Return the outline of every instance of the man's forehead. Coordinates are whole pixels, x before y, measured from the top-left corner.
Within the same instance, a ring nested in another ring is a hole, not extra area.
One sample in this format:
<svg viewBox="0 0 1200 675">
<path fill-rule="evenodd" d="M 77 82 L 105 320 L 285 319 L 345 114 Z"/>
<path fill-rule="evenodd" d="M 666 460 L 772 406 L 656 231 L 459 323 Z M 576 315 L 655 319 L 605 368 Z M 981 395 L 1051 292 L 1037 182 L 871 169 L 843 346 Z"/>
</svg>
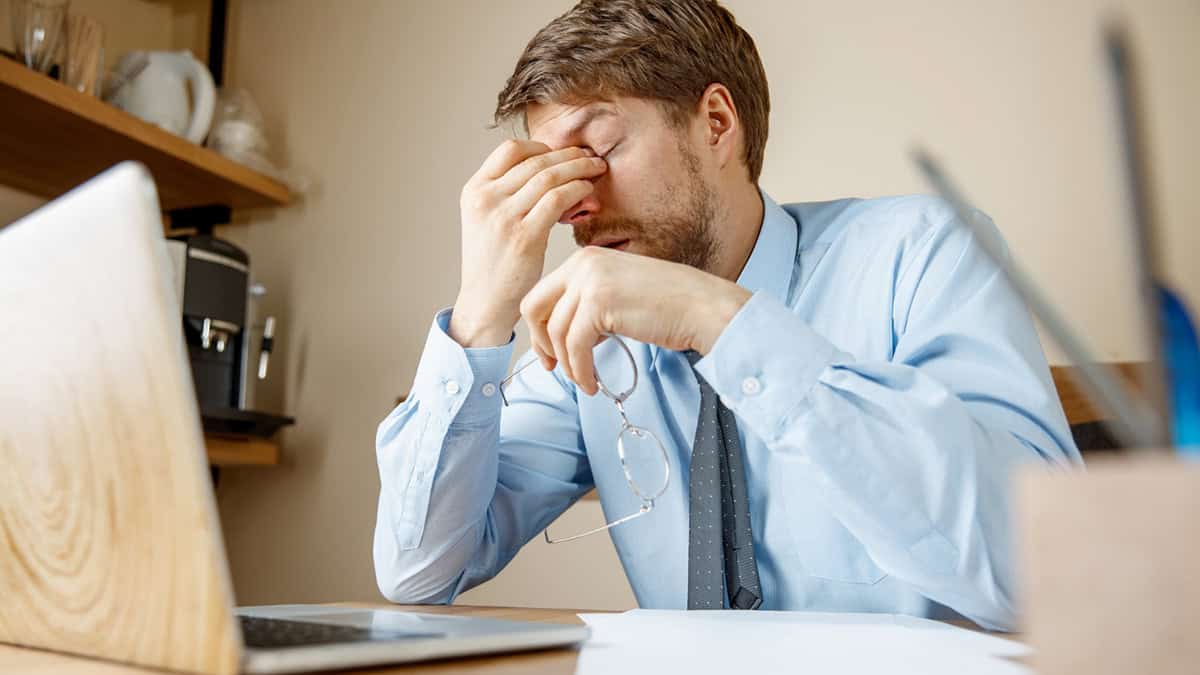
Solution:
<svg viewBox="0 0 1200 675">
<path fill-rule="evenodd" d="M 610 101 L 598 101 L 573 105 L 554 103 L 532 103 L 525 109 L 526 125 L 531 139 L 538 140 L 554 147 L 556 140 L 560 144 L 571 138 L 595 121 L 619 116 L 619 105 Z"/>
</svg>

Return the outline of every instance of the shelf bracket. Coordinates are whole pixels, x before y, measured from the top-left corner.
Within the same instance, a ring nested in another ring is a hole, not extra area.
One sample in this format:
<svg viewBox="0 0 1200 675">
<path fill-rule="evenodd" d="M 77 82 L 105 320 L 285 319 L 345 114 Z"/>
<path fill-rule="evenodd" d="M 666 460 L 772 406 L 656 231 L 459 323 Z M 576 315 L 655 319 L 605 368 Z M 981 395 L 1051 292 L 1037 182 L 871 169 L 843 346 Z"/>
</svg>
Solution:
<svg viewBox="0 0 1200 675">
<path fill-rule="evenodd" d="M 194 207 L 176 209 L 167 211 L 171 229 L 194 228 L 198 234 L 212 235 L 214 227 L 218 225 L 229 224 L 232 220 L 232 208 L 226 205 L 214 204 Z"/>
</svg>

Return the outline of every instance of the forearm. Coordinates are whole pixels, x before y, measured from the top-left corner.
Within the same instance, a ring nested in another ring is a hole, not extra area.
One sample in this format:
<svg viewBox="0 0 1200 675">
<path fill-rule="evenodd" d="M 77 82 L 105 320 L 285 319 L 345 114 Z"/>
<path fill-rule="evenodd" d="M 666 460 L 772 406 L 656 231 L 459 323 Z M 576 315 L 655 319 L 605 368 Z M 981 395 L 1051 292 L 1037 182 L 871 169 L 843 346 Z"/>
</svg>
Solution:
<svg viewBox="0 0 1200 675">
<path fill-rule="evenodd" d="M 381 484 L 374 542 L 375 568 L 380 589 L 390 600 L 408 602 L 438 602 L 448 600 L 452 585 L 461 576 L 481 543 L 484 517 L 496 487 L 501 400 L 497 388 L 511 355 L 511 346 L 493 350 L 464 350 L 452 344 L 441 326 L 434 324 L 409 398 L 380 423 L 375 443 Z"/>
<path fill-rule="evenodd" d="M 380 425 L 376 443 L 382 486 L 373 545 L 378 585 L 386 597 L 398 602 L 450 602 L 461 592 L 498 574 L 523 545 L 593 485 L 586 454 L 579 444 L 579 416 L 573 388 L 540 367 L 526 370 L 506 387 L 509 407 L 502 407 L 499 388 L 511 356 L 511 342 L 503 348 L 463 349 L 446 332 L 451 317 L 444 311 L 435 322 L 410 397 Z"/>
<path fill-rule="evenodd" d="M 779 302 L 756 294 L 697 367 L 747 429 L 761 437 L 771 450 L 766 470 L 805 491 L 815 491 L 884 571 L 913 585 L 929 597 L 992 627 L 1008 627 L 1012 620 L 1010 530 L 1007 515 L 1007 481 L 1016 464 L 1041 458 L 1068 462 L 1060 437 L 1047 431 L 1057 426 L 1044 403 L 1050 395 L 1034 372 L 1037 356 L 995 349 L 982 359 L 955 353 L 942 362 L 929 360 L 920 368 L 902 361 L 860 362 L 836 348 Z M 977 392 L 964 401 L 946 382 L 980 382 Z M 797 498 L 786 492 L 772 499 Z"/>
<path fill-rule="evenodd" d="M 1014 469 L 1022 463 L 1041 461 L 1040 449 L 1002 425 L 987 424 L 974 417 L 970 409 L 937 382 L 927 381 L 900 390 L 852 371 L 838 368 L 817 384 L 774 448 L 783 472 L 791 470 L 790 460 L 802 455 L 810 462 L 807 473 L 818 478 L 812 488 L 883 571 L 918 588 L 924 595 L 996 630 L 1013 627 L 1013 563 L 1008 484 Z"/>
</svg>

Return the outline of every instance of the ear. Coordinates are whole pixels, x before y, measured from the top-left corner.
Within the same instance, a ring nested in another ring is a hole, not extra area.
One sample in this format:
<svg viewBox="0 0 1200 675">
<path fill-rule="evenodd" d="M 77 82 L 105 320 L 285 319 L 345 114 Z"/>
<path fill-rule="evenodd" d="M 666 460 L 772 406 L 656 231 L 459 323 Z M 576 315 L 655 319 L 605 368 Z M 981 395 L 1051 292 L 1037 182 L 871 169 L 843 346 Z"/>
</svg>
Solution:
<svg viewBox="0 0 1200 675">
<path fill-rule="evenodd" d="M 713 83 L 707 87 L 699 102 L 699 113 L 704 125 L 702 146 L 713 153 L 719 167 L 723 169 L 729 162 L 738 160 L 737 147 L 740 134 L 740 122 L 730 91 L 721 83 Z"/>
</svg>

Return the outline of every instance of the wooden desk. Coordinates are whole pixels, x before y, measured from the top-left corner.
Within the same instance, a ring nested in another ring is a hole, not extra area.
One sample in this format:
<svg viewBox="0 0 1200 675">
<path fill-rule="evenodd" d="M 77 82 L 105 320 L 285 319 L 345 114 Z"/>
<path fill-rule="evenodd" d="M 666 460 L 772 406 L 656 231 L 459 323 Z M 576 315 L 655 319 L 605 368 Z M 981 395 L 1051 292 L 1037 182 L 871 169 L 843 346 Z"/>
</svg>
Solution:
<svg viewBox="0 0 1200 675">
<path fill-rule="evenodd" d="M 373 669 L 354 670 L 355 675 L 379 675 L 386 674 L 407 675 L 436 673 L 442 675 L 461 673 L 496 675 L 572 675 L 575 670 L 577 650 L 564 648 L 534 652 L 467 658 Z M 144 675 L 158 671 L 91 660 L 43 651 L 0 645 L 0 673 L 50 673 L 66 675 Z M 575 613 L 588 610 L 564 610 L 455 606 L 413 606 L 405 608 L 423 612 L 555 623 L 582 624 Z M 384 603 L 342 603 L 342 606 L 397 608 Z"/>
</svg>

